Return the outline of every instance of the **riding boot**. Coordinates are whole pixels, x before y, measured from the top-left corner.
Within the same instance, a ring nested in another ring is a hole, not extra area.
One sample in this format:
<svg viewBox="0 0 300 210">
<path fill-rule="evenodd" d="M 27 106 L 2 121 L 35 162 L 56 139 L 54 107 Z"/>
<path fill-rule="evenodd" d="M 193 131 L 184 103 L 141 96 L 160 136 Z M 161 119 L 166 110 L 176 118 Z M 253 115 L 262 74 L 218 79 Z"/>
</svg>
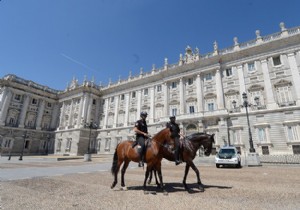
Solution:
<svg viewBox="0 0 300 210">
<path fill-rule="evenodd" d="M 144 165 L 143 157 L 142 157 L 139 162 L 138 167 L 143 167 Z"/>
<path fill-rule="evenodd" d="M 175 152 L 175 165 L 180 165 L 178 164 L 182 163 L 179 158 L 179 149 L 176 149 Z"/>
</svg>

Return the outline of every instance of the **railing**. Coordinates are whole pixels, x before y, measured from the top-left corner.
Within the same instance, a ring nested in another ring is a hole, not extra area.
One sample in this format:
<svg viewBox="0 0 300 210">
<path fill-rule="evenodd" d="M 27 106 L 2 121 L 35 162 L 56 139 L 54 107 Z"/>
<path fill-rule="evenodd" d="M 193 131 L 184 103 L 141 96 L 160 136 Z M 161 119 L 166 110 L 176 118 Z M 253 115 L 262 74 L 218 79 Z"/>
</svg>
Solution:
<svg viewBox="0 0 300 210">
<path fill-rule="evenodd" d="M 266 163 L 283 164 L 300 164 L 300 155 L 260 155 L 260 162 L 262 163 Z"/>
</svg>

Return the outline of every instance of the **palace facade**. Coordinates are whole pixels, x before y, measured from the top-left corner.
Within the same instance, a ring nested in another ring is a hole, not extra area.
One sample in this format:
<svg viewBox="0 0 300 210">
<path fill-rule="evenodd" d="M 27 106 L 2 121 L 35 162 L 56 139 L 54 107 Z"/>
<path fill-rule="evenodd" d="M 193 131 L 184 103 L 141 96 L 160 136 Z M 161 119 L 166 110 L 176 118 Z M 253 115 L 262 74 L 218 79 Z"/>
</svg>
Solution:
<svg viewBox="0 0 300 210">
<path fill-rule="evenodd" d="M 153 67 L 150 71 L 144 73 L 142 68 L 140 74 L 109 84 L 105 87 L 86 80 L 81 84 L 74 78 L 65 91 L 60 91 L 11 75 L 4 76 L 0 81 L 0 142 L 2 154 L 6 153 L 43 154 L 82 155 L 89 151 L 100 154 L 113 153 L 117 144 L 123 140 L 134 139 L 134 134 L 132 130 L 134 123 L 139 117 L 141 111 L 148 111 L 147 121 L 149 129 L 149 133 L 153 135 L 165 127 L 170 115 L 175 115 L 178 123 L 186 135 L 195 132 L 215 133 L 215 150 L 225 144 L 235 145 L 243 153 L 249 153 L 249 135 L 252 135 L 253 145 L 259 155 L 300 154 L 300 27 L 288 29 L 280 22 L 280 32 L 262 37 L 257 30 L 255 39 L 244 43 L 239 43 L 237 38 L 234 38 L 234 45 L 225 49 L 219 49 L 216 41 L 213 46 L 213 52 L 203 55 L 196 49 L 187 46 L 185 53 L 180 55 L 178 63 L 170 65 L 165 58 L 164 66 L 160 68 Z M 246 93 L 248 103 L 247 112 L 242 94 Z"/>
</svg>

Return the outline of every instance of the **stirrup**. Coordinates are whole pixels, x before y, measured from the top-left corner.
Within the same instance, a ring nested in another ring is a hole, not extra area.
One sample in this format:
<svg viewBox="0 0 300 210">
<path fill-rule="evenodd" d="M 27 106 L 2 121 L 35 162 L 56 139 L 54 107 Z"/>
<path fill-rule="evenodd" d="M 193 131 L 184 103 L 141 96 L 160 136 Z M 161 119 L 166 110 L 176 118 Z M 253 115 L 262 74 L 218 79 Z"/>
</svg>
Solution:
<svg viewBox="0 0 300 210">
<path fill-rule="evenodd" d="M 144 165 L 143 161 L 139 161 L 138 167 L 143 167 Z"/>
</svg>

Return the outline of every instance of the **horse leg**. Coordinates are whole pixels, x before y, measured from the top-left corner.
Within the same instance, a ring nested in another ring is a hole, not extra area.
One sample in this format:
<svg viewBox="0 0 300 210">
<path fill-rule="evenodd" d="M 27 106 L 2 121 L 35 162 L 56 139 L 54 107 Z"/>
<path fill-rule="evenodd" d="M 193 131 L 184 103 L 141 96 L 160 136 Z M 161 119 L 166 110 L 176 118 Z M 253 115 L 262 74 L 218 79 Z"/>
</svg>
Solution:
<svg viewBox="0 0 300 210">
<path fill-rule="evenodd" d="M 150 173 L 152 169 L 151 170 L 149 166 L 147 166 L 145 174 L 144 184 L 143 187 L 145 193 L 147 190 L 147 185 L 146 184 Z"/>
<path fill-rule="evenodd" d="M 193 162 L 190 163 L 192 164 L 190 164 L 192 168 L 195 172 L 197 177 L 197 184 L 198 182 L 200 192 L 204 192 L 204 186 L 201 181 L 200 178 L 200 173 L 196 166 L 195 166 Z"/>
<path fill-rule="evenodd" d="M 149 172 L 149 177 L 148 184 L 151 184 L 153 172 L 153 170 L 151 170 L 150 174 Z M 155 176 L 155 178 L 156 178 L 156 177 Z"/>
<path fill-rule="evenodd" d="M 168 195 L 168 193 L 164 188 L 163 179 L 161 169 L 161 165 L 155 170 L 157 171 L 160 183 L 157 183 L 157 184 L 162 191 L 164 195 Z"/>
<path fill-rule="evenodd" d="M 187 176 L 189 171 L 190 165 L 187 163 L 186 162 L 185 172 L 183 180 L 183 183 L 185 190 L 189 191 L 189 189 L 186 183 Z"/>
<path fill-rule="evenodd" d="M 154 169 L 154 174 L 156 182 L 156 185 L 159 186 L 159 183 L 157 177 L 157 173 Z"/>
<path fill-rule="evenodd" d="M 127 190 L 127 187 L 125 185 L 125 179 L 124 178 L 126 170 L 129 164 L 129 161 L 125 161 L 121 171 L 121 189 L 123 190 Z"/>
<path fill-rule="evenodd" d="M 112 189 L 116 186 L 117 182 L 119 169 L 121 164 L 123 163 L 118 161 L 115 171 L 113 172 L 114 178 L 114 180 L 111 186 L 111 190 Z"/>
</svg>

